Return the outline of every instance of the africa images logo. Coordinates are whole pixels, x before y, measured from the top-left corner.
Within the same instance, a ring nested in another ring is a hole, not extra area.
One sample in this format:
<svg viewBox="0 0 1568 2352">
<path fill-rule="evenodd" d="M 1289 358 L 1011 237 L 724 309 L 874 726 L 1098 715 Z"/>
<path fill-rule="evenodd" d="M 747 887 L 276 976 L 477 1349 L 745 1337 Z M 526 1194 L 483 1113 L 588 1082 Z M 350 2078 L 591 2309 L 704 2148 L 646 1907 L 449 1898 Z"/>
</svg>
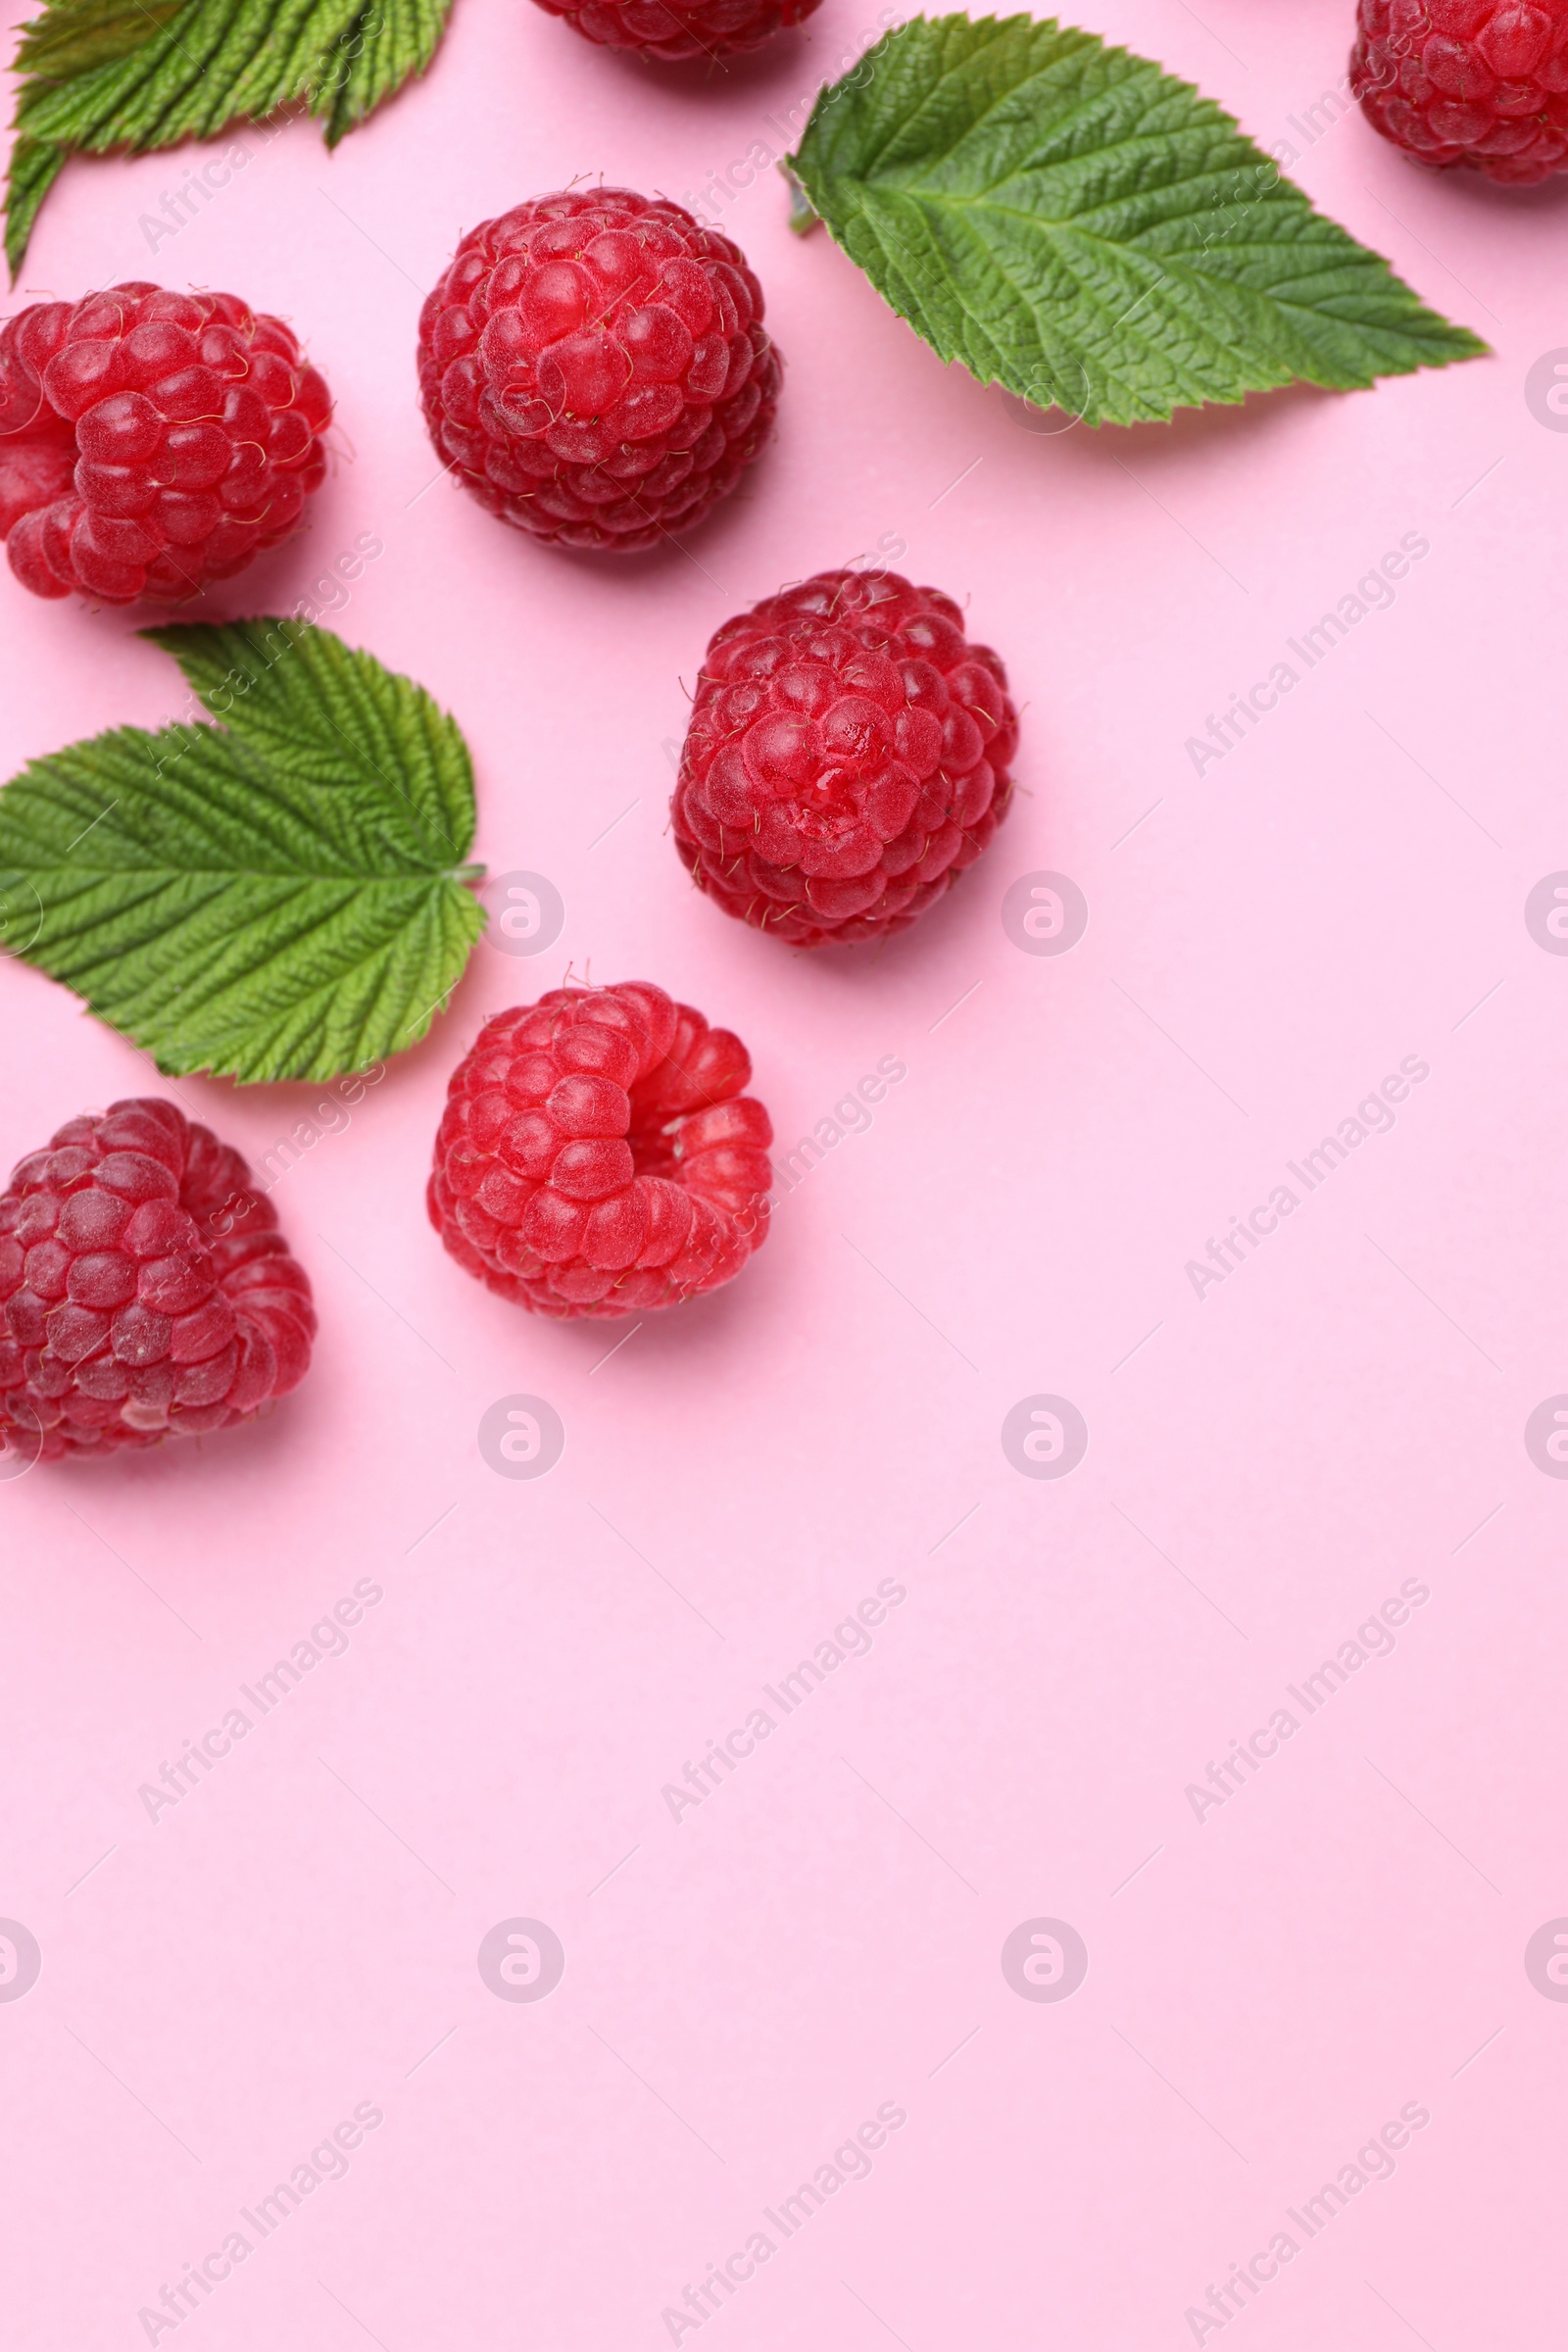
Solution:
<svg viewBox="0 0 1568 2352">
<path fill-rule="evenodd" d="M 528 1394 L 501 1397 L 486 1410 L 478 1425 L 478 1448 L 487 1465 L 499 1475 L 511 1479 L 535 1479 L 548 1473 L 560 1459 L 564 1448 L 565 1433 L 561 1416 L 547 1400 Z"/>
<path fill-rule="evenodd" d="M 1557 1479 L 1568 1478 L 1568 1394 L 1558 1394 L 1544 1399 L 1530 1414 L 1525 1425 L 1524 1440 L 1527 1452 L 1538 1469 L 1547 1476 Z"/>
<path fill-rule="evenodd" d="M 1071 951 L 1085 935 L 1089 920 L 1089 906 L 1081 889 L 1070 877 L 1051 869 L 1038 869 L 1019 876 L 1009 887 L 1002 901 L 1001 919 L 1006 936 L 1019 951 L 1037 956 L 1054 956 Z"/>
<path fill-rule="evenodd" d="M 561 894 L 549 878 L 532 871 L 513 870 L 488 879 L 482 893 L 492 918 L 485 935 L 488 946 L 511 956 L 532 956 L 550 948 L 560 936 L 565 921 L 565 906 Z"/>
<path fill-rule="evenodd" d="M 477 1963 L 480 1979 L 497 1997 L 513 2003 L 531 2003 L 546 1998 L 559 1984 L 564 1972 L 565 1954 L 561 1939 L 547 1924 L 533 1918 L 515 1917 L 501 1921 L 486 1933 L 478 1948 Z"/>
<path fill-rule="evenodd" d="M 37 1940 L 27 1929 L 18 1921 L 0 1918 L 0 2003 L 15 2001 L 25 1995 L 36 1982 L 41 1969 L 41 1952 Z"/>
<path fill-rule="evenodd" d="M 1021 1474 L 1034 1480 L 1054 1480 L 1067 1476 L 1079 1466 L 1087 1451 L 1090 1434 L 1084 1416 L 1070 1400 L 1055 1395 L 1040 1394 L 1024 1397 L 1009 1410 L 1002 1425 L 1002 1446 L 1008 1462 Z"/>
<path fill-rule="evenodd" d="M 1525 379 L 1525 400 L 1530 412 L 1539 423 L 1551 431 L 1568 432 L 1568 349 L 1559 348 L 1544 353 L 1533 364 Z"/>
<path fill-rule="evenodd" d="M 1545 1922 L 1531 1937 L 1525 1949 L 1525 1968 L 1528 1979 L 1538 1992 L 1551 2001 L 1568 2002 L 1568 1919 L 1556 1918 Z"/>
<path fill-rule="evenodd" d="M 1081 1935 L 1064 1920 L 1040 1916 L 1024 1921 L 1009 1934 L 1002 1947 L 1001 1964 L 1004 1978 L 1017 1995 L 1034 2003 L 1054 2003 L 1070 1997 L 1086 1980 L 1089 1963 L 1088 1949 Z"/>
</svg>

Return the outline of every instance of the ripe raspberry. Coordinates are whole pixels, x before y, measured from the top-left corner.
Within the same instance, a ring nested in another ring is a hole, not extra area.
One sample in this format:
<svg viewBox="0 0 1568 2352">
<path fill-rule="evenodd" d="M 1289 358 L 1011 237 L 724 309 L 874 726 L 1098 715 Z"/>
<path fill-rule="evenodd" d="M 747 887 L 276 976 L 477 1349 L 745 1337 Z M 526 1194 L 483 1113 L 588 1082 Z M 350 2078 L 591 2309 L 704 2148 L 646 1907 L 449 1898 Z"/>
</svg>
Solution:
<svg viewBox="0 0 1568 2352">
<path fill-rule="evenodd" d="M 1467 166 L 1503 184 L 1532 185 L 1568 165 L 1568 0 L 1360 0 L 1357 40 L 1351 57 L 1351 86 L 1374 127 L 1417 160 L 1434 167 Z"/>
<path fill-rule="evenodd" d="M 667 6 L 664 0 L 537 0 L 548 13 L 562 17 L 593 43 L 634 53 L 650 61 L 668 62 L 740 54 L 760 48 L 780 30 L 797 25 L 812 14 L 821 0 L 674 0 Z"/>
<path fill-rule="evenodd" d="M 960 612 L 948 597 L 893 573 L 821 573 L 728 621 L 710 641 L 699 678 L 672 807 L 675 845 L 698 883 L 730 913 L 798 946 L 876 940 L 910 924 L 986 847 L 1010 803 L 1017 721 L 1002 662 L 990 648 L 966 643 Z"/>
<path fill-rule="evenodd" d="M 762 448 L 772 425 L 780 383 L 779 359 L 762 324 L 763 295 L 736 245 L 672 203 L 611 188 L 538 197 L 470 232 L 422 309 L 419 335 L 420 383 L 428 427 L 439 455 L 491 513 L 546 541 L 576 548 L 634 552 L 700 521 Z"/>
<path fill-rule="evenodd" d="M 307 363 L 289 326 L 225 293 L 183 295 L 132 280 L 79 301 L 34 305 L 0 326 L 0 525 L 15 575 L 36 595 L 58 599 L 74 588 L 101 603 L 177 602 L 231 574 L 292 532 L 326 467 L 320 441 L 333 410 L 324 379 Z"/>
<path fill-rule="evenodd" d="M 19 1451 L 41 1451 L 44 1458 L 152 1445 L 168 1433 L 198 1434 L 237 1423 L 299 1384 L 308 1367 L 316 1323 L 308 1277 L 289 1253 L 270 1202 L 251 1189 L 250 1171 L 240 1154 L 165 1101 L 125 1100 L 63 1125 L 48 1147 L 20 1161 L 0 1199 L 0 1438 Z"/>
<path fill-rule="evenodd" d="M 491 1019 L 451 1080 L 427 1196 L 431 1221 L 458 1261 L 502 1296 L 529 1309 L 560 1317 L 615 1317 L 679 1302 L 730 1281 L 766 1235 L 771 1125 L 762 1104 L 743 1095 L 752 1067 L 741 1041 L 649 983 L 632 982 L 602 990 L 561 989 Z"/>
</svg>

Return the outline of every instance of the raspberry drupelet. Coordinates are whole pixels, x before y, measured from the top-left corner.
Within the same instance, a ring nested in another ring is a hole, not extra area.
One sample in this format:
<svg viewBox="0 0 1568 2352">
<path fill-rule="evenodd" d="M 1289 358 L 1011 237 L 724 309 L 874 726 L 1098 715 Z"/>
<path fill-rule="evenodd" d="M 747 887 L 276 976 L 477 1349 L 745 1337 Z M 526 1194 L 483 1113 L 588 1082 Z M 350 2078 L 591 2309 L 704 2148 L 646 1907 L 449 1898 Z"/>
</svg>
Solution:
<svg viewBox="0 0 1568 2352">
<path fill-rule="evenodd" d="M 676 62 L 748 53 L 763 46 L 780 31 L 803 23 L 820 4 L 820 0 L 537 0 L 545 12 L 564 19 L 579 34 L 596 44 L 632 53 L 652 62 Z"/>
<path fill-rule="evenodd" d="M 490 513 L 544 541 L 577 549 L 632 553 L 695 525 L 735 484 L 771 433 L 781 378 L 779 359 L 762 322 L 763 293 L 736 245 L 672 203 L 603 187 L 536 198 L 469 232 L 422 309 L 417 361 L 424 411 L 437 455 Z"/>
<path fill-rule="evenodd" d="M 960 611 L 947 596 L 889 572 L 820 573 L 727 622 L 711 639 L 699 677 L 671 809 L 676 848 L 699 885 L 728 912 L 797 947 L 873 941 L 905 928 L 933 904 L 987 846 L 1009 806 L 1018 724 L 1002 661 L 989 647 L 967 643 Z"/>
<path fill-rule="evenodd" d="M 234 572 L 292 533 L 326 467 L 321 439 L 332 416 L 331 395 L 286 324 L 224 293 L 180 294 L 133 280 L 73 304 L 34 304 L 0 326 L 0 528 L 15 575 L 36 595 L 61 599 L 74 589 L 99 603 L 179 602 Z"/>
<path fill-rule="evenodd" d="M 51 1459 L 153 1445 L 168 1434 L 198 1434 L 235 1425 L 298 1385 L 308 1368 L 316 1323 L 308 1277 L 290 1253 L 270 1201 L 255 1191 L 242 1155 L 165 1101 L 118 1101 L 105 1114 L 76 1117 L 16 1167 L 0 1200 L 0 1435 L 12 1452 Z"/>
<path fill-rule="evenodd" d="M 428 1191 L 429 1217 L 453 1257 L 496 1293 L 529 1309 L 558 1317 L 615 1317 L 681 1302 L 730 1281 L 766 1235 L 771 1126 L 762 1104 L 745 1094 L 752 1066 L 741 1041 L 649 983 L 631 982 L 601 990 L 564 988 L 491 1018 L 451 1080 Z"/>
<path fill-rule="evenodd" d="M 1375 128 L 1414 159 L 1435 168 L 1469 167 L 1505 185 L 1531 185 L 1568 167 L 1568 0 L 1360 0 L 1350 85 Z"/>
</svg>

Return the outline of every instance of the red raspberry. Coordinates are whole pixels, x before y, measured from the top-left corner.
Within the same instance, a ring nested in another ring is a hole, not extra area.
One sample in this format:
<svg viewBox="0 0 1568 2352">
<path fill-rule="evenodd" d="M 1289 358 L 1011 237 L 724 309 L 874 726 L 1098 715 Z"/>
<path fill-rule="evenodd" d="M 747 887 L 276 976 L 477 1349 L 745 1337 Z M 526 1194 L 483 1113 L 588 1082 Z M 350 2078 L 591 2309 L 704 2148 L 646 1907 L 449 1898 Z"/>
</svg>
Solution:
<svg viewBox="0 0 1568 2352">
<path fill-rule="evenodd" d="M 780 30 L 797 25 L 812 14 L 821 0 L 673 0 L 669 6 L 662 0 L 537 0 L 548 13 L 562 17 L 593 43 L 634 53 L 650 61 L 668 62 L 740 54 L 760 48 Z"/>
<path fill-rule="evenodd" d="M 451 1080 L 428 1191 L 429 1216 L 452 1255 L 495 1292 L 532 1310 L 560 1317 L 616 1317 L 679 1302 L 728 1282 L 766 1236 L 771 1126 L 763 1105 L 743 1094 L 752 1072 L 741 1041 L 649 983 L 631 982 L 597 991 L 564 988 L 491 1018 Z"/>
<path fill-rule="evenodd" d="M 1360 0 L 1358 36 L 1351 58 L 1351 87 L 1376 129 L 1417 160 L 1433 167 L 1467 166 L 1499 182 L 1522 186 L 1540 181 L 1568 165 L 1568 0 Z"/>
<path fill-rule="evenodd" d="M 418 365 L 426 418 L 437 452 L 489 511 L 541 539 L 574 548 L 626 551 L 648 548 L 675 529 L 693 527 L 735 483 L 770 434 L 780 384 L 780 361 L 761 322 L 764 296 L 736 245 L 672 203 L 611 188 L 538 197 L 470 232 L 422 309 Z"/>
<path fill-rule="evenodd" d="M 235 1424 L 298 1385 L 308 1367 L 316 1321 L 308 1277 L 289 1253 L 271 1204 L 252 1189 L 250 1171 L 240 1154 L 165 1101 L 125 1100 L 64 1124 L 47 1148 L 20 1161 L 0 1199 L 0 1436 L 15 1452 L 41 1451 L 44 1458 L 152 1445 L 168 1433 L 197 1434 Z"/>
<path fill-rule="evenodd" d="M 697 882 L 730 913 L 797 946 L 871 941 L 907 927 L 986 847 L 1010 803 L 1017 721 L 1002 661 L 990 648 L 966 643 L 960 611 L 948 597 L 892 573 L 821 573 L 730 620 L 711 639 L 701 670 L 671 809 L 677 848 Z"/>
<path fill-rule="evenodd" d="M 81 301 L 33 305 L 0 326 L 0 528 L 16 576 L 36 595 L 58 599 L 74 588 L 101 603 L 180 602 L 290 535 L 326 468 L 320 438 L 332 416 L 330 394 L 287 325 L 223 293 L 179 294 L 134 280 Z"/>
</svg>

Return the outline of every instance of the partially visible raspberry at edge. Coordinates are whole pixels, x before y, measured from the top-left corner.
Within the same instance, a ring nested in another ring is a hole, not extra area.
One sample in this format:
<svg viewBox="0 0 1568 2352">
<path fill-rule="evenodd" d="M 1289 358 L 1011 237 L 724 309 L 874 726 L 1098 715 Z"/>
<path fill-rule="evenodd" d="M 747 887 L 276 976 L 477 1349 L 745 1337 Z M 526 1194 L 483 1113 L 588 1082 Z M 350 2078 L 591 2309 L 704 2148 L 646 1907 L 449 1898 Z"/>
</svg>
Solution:
<svg viewBox="0 0 1568 2352">
<path fill-rule="evenodd" d="M 676 847 L 696 880 L 726 911 L 795 946 L 869 942 L 906 928 L 940 897 L 987 846 L 1009 806 L 1018 724 L 1002 661 L 989 647 L 967 643 L 961 612 L 947 596 L 886 571 L 821 573 L 728 621 L 710 640 L 699 677 L 671 809 Z"/>
<path fill-rule="evenodd" d="M 1505 185 L 1532 185 L 1568 167 L 1568 0 L 1360 0 L 1357 40 L 1351 57 L 1351 87 L 1375 128 L 1416 160 L 1434 168 L 1469 167 Z"/>
<path fill-rule="evenodd" d="M 537 197 L 469 232 L 421 311 L 417 359 L 424 411 L 437 455 L 490 513 L 542 540 L 579 549 L 637 552 L 699 523 L 760 452 L 772 428 L 781 379 L 780 360 L 763 325 L 763 292 L 737 246 L 673 203 L 613 187 Z"/>
<path fill-rule="evenodd" d="M 814 13 L 821 0 L 537 0 L 547 13 L 564 18 L 579 34 L 596 44 L 636 54 L 649 61 L 668 63 L 740 54 L 760 49 L 781 30 L 795 26 Z"/>
<path fill-rule="evenodd" d="M 429 1216 L 451 1255 L 492 1290 L 525 1308 L 558 1317 L 616 1317 L 681 1302 L 729 1282 L 766 1236 L 772 1130 L 765 1108 L 745 1093 L 752 1067 L 742 1042 L 652 984 L 632 982 L 598 990 L 564 988 L 491 1018 L 450 1082 L 428 1191 Z"/>
<path fill-rule="evenodd" d="M 0 326 L 0 528 L 16 577 L 39 597 L 62 598 L 74 590 L 104 604 L 183 602 L 291 535 L 326 468 L 321 439 L 332 416 L 331 395 L 286 324 L 224 293 L 180 294 L 134 280 L 69 304 L 35 304 Z"/>
<path fill-rule="evenodd" d="M 289 1252 L 270 1202 L 254 1191 L 245 1159 L 166 1101 L 118 1101 L 105 1114 L 76 1117 L 16 1167 L 0 1200 L 0 1451 L 15 1459 L 95 1455 L 232 1426 L 297 1386 L 308 1368 L 316 1323 L 308 1277 Z"/>
</svg>

